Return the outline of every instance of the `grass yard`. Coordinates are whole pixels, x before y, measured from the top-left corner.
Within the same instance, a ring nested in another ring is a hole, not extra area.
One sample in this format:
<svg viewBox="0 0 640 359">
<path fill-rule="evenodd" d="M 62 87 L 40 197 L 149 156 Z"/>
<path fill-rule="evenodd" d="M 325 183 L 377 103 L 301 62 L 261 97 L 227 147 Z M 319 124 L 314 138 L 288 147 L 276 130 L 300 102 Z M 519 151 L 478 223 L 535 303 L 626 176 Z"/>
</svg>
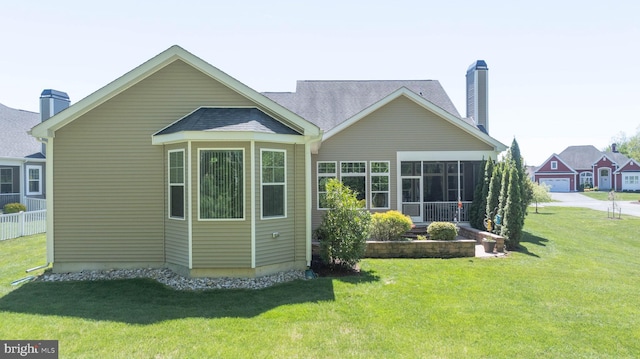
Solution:
<svg viewBox="0 0 640 359">
<path fill-rule="evenodd" d="M 634 192 L 615 192 L 615 199 L 619 201 L 640 201 L 640 193 Z M 609 192 L 605 191 L 593 191 L 589 192 L 580 192 L 584 195 L 594 199 L 605 201 L 609 201 Z"/>
<path fill-rule="evenodd" d="M 546 207 L 538 214 L 531 213 L 527 218 L 522 252 L 512 253 L 506 258 L 421 259 L 365 260 L 361 263 L 364 276 L 292 282 L 257 291 L 239 290 L 196 292 L 182 292 L 171 290 L 149 280 L 49 283 L 33 282 L 12 288 L 10 282 L 24 276 L 24 269 L 44 263 L 44 235 L 35 236 L 0 242 L 0 339 L 58 339 L 60 358 L 392 358 L 640 358 L 640 218 L 623 216 L 623 220 L 609 220 L 605 213 L 577 208 Z"/>
</svg>

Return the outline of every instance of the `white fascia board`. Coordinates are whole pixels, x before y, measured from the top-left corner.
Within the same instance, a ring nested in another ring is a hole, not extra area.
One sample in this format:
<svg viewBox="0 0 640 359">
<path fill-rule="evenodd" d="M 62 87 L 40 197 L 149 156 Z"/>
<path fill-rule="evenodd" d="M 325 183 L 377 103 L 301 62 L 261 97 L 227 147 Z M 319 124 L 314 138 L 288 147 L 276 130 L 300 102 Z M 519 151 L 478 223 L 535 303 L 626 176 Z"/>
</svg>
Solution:
<svg viewBox="0 0 640 359">
<path fill-rule="evenodd" d="M 560 175 L 577 175 L 577 172 L 538 172 L 533 175 L 539 177 L 544 177 Z"/>
<path fill-rule="evenodd" d="M 479 161 L 483 159 L 487 160 L 490 158 L 495 161 L 497 156 L 496 152 L 492 151 L 397 151 L 397 161 L 458 161 L 456 160 L 465 161 Z"/>
<path fill-rule="evenodd" d="M 637 170 L 630 170 L 624 168 L 628 166 L 633 163 L 636 167 L 639 167 L 640 165 L 638 162 L 633 159 L 629 159 L 625 164 L 621 166 L 615 171 L 613 172 L 617 174 L 625 172 L 637 172 Z"/>
<path fill-rule="evenodd" d="M 11 166 L 19 166 L 25 162 L 26 162 L 25 158 L 13 157 L 0 157 L 0 165 Z"/>
<path fill-rule="evenodd" d="M 402 87 L 376 103 L 372 105 L 335 127 L 325 133 L 323 137 L 323 141 L 327 140 L 333 136 L 357 122 L 363 118 L 378 110 L 401 96 L 405 96 L 424 108 L 434 113 L 459 128 L 488 144 L 494 147 L 496 152 L 504 152 L 508 147 L 497 140 L 449 113 L 405 87 Z"/>
<path fill-rule="evenodd" d="M 308 136 L 295 135 L 277 134 L 256 132 L 240 131 L 183 131 L 170 134 L 152 136 L 152 145 L 161 145 L 191 141 L 253 141 L 292 144 L 303 144 L 312 142 L 316 139 Z"/>
</svg>

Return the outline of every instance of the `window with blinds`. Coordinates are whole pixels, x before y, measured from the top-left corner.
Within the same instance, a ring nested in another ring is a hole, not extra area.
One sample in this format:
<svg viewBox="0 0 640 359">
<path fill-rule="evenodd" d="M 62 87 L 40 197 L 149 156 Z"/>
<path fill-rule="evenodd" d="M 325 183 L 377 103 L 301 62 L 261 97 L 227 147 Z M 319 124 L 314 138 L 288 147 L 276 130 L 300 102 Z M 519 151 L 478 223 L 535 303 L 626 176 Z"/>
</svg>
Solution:
<svg viewBox="0 0 640 359">
<path fill-rule="evenodd" d="M 244 149 L 217 149 L 213 150 L 199 150 L 199 219 L 244 219 Z"/>
</svg>

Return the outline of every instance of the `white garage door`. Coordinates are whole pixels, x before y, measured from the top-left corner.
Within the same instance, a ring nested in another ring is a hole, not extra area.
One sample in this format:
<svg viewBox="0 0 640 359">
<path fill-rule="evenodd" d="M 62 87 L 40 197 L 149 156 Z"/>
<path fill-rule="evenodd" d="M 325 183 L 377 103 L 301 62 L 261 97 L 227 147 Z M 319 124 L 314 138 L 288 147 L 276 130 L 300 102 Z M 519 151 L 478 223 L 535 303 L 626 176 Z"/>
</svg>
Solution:
<svg viewBox="0 0 640 359">
<path fill-rule="evenodd" d="M 569 179 L 563 178 L 565 179 L 559 178 L 550 178 L 548 179 L 540 179 L 539 182 L 547 185 L 550 186 L 550 192 L 569 192 L 570 190 L 570 183 Z"/>
<path fill-rule="evenodd" d="M 640 172 L 629 172 L 627 173 L 623 173 L 622 178 L 622 189 L 625 190 L 640 190 Z"/>
</svg>

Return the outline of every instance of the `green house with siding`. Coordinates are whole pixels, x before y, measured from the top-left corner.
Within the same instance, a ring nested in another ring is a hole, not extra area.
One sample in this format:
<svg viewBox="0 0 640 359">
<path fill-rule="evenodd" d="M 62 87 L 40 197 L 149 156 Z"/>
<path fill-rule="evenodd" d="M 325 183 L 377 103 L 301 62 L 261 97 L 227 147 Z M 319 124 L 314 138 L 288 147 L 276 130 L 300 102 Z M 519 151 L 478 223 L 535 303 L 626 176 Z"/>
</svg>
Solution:
<svg viewBox="0 0 640 359">
<path fill-rule="evenodd" d="M 370 211 L 400 210 L 419 222 L 454 219 L 464 221 L 482 159 L 494 158 L 507 147 L 486 134 L 486 123 L 480 126 L 473 116 L 461 117 L 437 81 L 301 81 L 293 93 L 259 93 L 178 46 L 173 46 L 58 114 L 32 128 L 31 134 L 46 143 L 48 206 L 47 258 L 56 272 L 120 268 L 167 267 L 186 276 L 223 276 L 254 277 L 290 269 L 303 269 L 310 263 L 312 230 L 319 225 L 324 210 L 323 185 L 329 178 L 338 178 L 356 190 Z"/>
</svg>

